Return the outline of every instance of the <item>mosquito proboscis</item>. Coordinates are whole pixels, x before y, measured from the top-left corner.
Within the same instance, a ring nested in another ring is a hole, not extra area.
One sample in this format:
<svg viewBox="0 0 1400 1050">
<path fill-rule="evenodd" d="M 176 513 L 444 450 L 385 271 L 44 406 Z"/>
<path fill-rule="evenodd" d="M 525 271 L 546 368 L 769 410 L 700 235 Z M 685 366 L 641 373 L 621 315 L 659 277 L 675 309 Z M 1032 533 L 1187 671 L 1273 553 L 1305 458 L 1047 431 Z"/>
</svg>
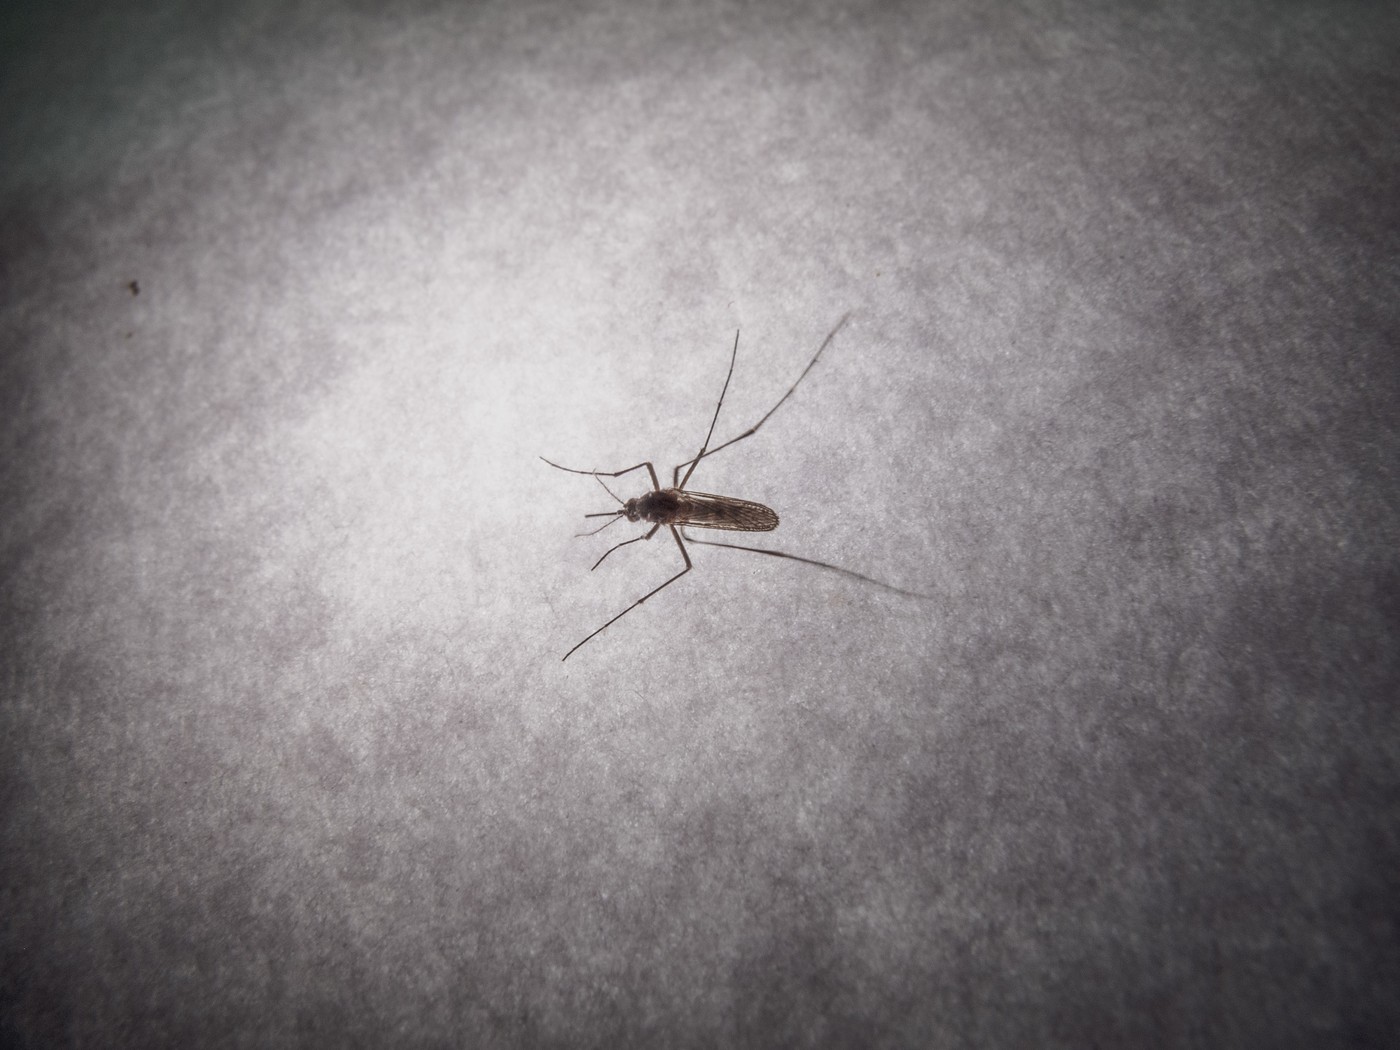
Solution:
<svg viewBox="0 0 1400 1050">
<path fill-rule="evenodd" d="M 705 438 L 696 456 L 674 467 L 671 488 L 662 488 L 652 462 L 646 461 L 618 471 L 583 470 L 566 467 L 540 456 L 545 463 L 559 470 L 593 477 L 621 507 L 615 511 L 586 514 L 586 518 L 609 518 L 601 527 L 578 535 L 591 537 L 624 517 L 630 522 L 648 522 L 652 527 L 646 532 L 610 547 L 592 566 L 593 571 L 617 549 L 653 537 L 663 525 L 669 529 L 681 554 L 685 567 L 603 624 L 564 653 L 563 661 L 592 639 L 692 569 L 686 543 L 730 548 L 796 561 L 841 574 L 908 597 L 927 598 L 932 596 L 892 585 L 840 566 L 775 550 L 697 539 L 684 532 L 687 527 L 743 532 L 767 532 L 778 528 L 779 516 L 765 505 L 737 498 L 689 490 L 686 486 L 700 461 L 752 435 L 789 399 L 849 319 L 849 313 L 841 317 L 801 374 L 780 400 L 753 427 L 713 448 L 709 447 L 737 360 L 739 334 L 737 330 L 728 372 Z M 647 471 L 653 490 L 624 502 L 602 479 L 618 478 L 642 469 Z"/>
</svg>

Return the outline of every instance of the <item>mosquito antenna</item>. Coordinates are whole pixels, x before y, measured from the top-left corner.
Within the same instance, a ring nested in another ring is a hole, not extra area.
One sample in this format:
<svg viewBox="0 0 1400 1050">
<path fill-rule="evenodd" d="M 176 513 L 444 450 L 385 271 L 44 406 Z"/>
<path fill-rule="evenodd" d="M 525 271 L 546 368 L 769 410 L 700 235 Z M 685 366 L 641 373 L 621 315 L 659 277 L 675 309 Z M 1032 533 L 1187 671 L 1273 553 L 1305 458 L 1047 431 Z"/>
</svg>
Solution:
<svg viewBox="0 0 1400 1050">
<path fill-rule="evenodd" d="M 611 497 L 621 506 L 625 506 L 624 502 L 607 486 L 597 474 L 592 475 Z"/>
<path fill-rule="evenodd" d="M 737 349 L 740 331 L 736 329 L 736 336 L 728 372 L 706 437 L 697 456 L 692 460 L 689 468 L 676 488 L 683 490 L 700 459 L 704 458 L 708 444 L 713 434 L 728 386 L 732 377 L 733 370 L 737 355 Z"/>
<path fill-rule="evenodd" d="M 620 511 L 616 512 L 609 512 L 597 514 L 589 514 L 585 515 L 586 518 L 597 517 L 607 517 L 611 519 L 592 531 L 576 533 L 574 537 L 586 537 L 596 535 L 617 521 L 622 517 L 623 512 Z"/>
</svg>

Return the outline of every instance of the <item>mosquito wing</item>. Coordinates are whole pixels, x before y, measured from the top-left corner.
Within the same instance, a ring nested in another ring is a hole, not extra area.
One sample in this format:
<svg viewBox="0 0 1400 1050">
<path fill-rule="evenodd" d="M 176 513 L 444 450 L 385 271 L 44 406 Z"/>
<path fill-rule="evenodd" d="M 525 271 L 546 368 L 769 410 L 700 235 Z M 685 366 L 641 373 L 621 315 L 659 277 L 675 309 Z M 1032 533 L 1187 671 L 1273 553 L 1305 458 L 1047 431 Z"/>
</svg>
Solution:
<svg viewBox="0 0 1400 1050">
<path fill-rule="evenodd" d="M 675 524 L 712 529 L 749 532 L 773 531 L 779 524 L 778 515 L 768 507 L 757 503 L 730 497 L 685 490 L 680 493 L 680 503 Z"/>
</svg>

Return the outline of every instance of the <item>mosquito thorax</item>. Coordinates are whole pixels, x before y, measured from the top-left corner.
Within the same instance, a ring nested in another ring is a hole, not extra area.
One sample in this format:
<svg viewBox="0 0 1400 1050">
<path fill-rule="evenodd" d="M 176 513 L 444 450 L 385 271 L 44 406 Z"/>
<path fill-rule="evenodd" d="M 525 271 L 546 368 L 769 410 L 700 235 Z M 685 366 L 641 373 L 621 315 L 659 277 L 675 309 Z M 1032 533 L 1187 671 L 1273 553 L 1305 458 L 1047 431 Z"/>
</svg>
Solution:
<svg viewBox="0 0 1400 1050">
<path fill-rule="evenodd" d="M 666 523 L 673 521 L 680 505 L 680 496 L 676 490 L 651 491 L 642 496 L 628 500 L 624 507 L 624 512 L 631 522 L 642 520 L 658 523 Z"/>
</svg>

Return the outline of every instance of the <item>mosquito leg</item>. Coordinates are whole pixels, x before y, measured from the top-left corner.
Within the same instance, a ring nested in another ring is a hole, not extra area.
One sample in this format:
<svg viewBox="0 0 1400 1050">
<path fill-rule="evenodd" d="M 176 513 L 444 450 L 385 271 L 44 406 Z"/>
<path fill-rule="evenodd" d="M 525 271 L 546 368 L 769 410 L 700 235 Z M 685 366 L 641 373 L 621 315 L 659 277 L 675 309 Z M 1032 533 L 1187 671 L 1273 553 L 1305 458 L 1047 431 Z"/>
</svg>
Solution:
<svg viewBox="0 0 1400 1050">
<path fill-rule="evenodd" d="M 736 337 L 731 356 L 730 366 L 706 437 L 697 456 L 692 459 L 684 478 L 677 483 L 675 479 L 681 469 L 678 465 L 673 472 L 673 487 L 677 489 L 683 489 L 695 467 L 704 456 L 715 427 L 732 374 L 737 355 L 737 349 L 739 338 L 739 333 L 736 329 Z"/>
<path fill-rule="evenodd" d="M 814 356 L 789 390 L 755 425 L 739 435 L 711 449 L 702 449 L 700 454 L 694 459 L 678 465 L 673 474 L 673 478 L 678 476 L 682 467 L 690 467 L 687 478 L 699 460 L 707 457 L 756 433 L 761 427 L 795 391 L 799 385 L 815 365 L 834 338 L 845 325 L 850 316 L 849 311 L 838 322 L 826 337 Z"/>
<path fill-rule="evenodd" d="M 616 615 L 578 643 L 565 654 L 562 660 L 566 661 L 571 655 L 589 641 L 631 611 L 691 570 L 692 564 L 685 546 L 677 529 L 673 526 L 668 526 L 672 532 L 685 563 L 685 568 Z M 648 538 L 657 530 L 653 528 L 652 532 L 641 538 Z"/>
<path fill-rule="evenodd" d="M 561 466 L 540 455 L 542 460 L 551 466 L 564 471 L 594 477 L 619 477 L 645 467 L 650 475 L 654 491 L 662 491 L 652 463 L 644 462 L 616 472 L 605 472 L 593 470 L 582 470 Z"/>
<path fill-rule="evenodd" d="M 687 534 L 687 540 L 692 543 L 748 551 L 774 557 L 792 560 L 832 571 L 882 588 L 905 596 L 923 599 L 932 599 L 935 595 L 900 588 L 857 572 L 831 564 L 778 551 L 715 541 L 698 540 Z"/>
<path fill-rule="evenodd" d="M 656 532 L 660 527 L 659 522 L 647 533 L 622 542 L 612 547 L 602 555 L 590 570 L 591 571 L 595 570 L 612 552 L 626 545 L 644 540 L 649 540 Z"/>
</svg>

